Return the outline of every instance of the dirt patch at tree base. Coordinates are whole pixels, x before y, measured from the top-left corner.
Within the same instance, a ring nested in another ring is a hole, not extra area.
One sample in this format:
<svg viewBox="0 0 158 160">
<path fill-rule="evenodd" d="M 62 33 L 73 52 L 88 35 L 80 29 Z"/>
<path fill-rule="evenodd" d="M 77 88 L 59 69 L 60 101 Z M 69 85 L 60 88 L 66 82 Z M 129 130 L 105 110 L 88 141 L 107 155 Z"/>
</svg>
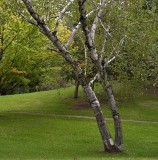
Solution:
<svg viewBox="0 0 158 160">
<path fill-rule="evenodd" d="M 76 104 L 70 107 L 70 109 L 89 109 L 90 107 L 90 105 L 88 101 L 84 99 L 85 100 L 80 101 Z"/>
</svg>

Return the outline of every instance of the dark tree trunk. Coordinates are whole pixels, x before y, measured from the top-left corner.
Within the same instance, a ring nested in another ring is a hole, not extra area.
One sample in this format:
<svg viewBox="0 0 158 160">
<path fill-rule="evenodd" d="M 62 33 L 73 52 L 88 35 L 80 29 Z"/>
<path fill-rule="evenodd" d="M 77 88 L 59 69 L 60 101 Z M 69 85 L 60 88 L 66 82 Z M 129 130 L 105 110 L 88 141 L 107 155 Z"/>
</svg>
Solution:
<svg viewBox="0 0 158 160">
<path fill-rule="evenodd" d="M 0 46 L 1 44 L 0 51 L 0 62 L 2 59 L 3 54 L 4 40 L 4 28 L 3 26 L 0 32 L 0 44 L 1 42 Z"/>
<path fill-rule="evenodd" d="M 79 86 L 80 84 L 78 80 L 76 80 L 75 85 L 75 89 L 73 98 L 76 99 L 74 98 L 78 98 L 78 92 Z"/>
<path fill-rule="evenodd" d="M 7 95 L 7 90 L 6 89 L 2 89 L 0 92 L 1 95 Z"/>
</svg>

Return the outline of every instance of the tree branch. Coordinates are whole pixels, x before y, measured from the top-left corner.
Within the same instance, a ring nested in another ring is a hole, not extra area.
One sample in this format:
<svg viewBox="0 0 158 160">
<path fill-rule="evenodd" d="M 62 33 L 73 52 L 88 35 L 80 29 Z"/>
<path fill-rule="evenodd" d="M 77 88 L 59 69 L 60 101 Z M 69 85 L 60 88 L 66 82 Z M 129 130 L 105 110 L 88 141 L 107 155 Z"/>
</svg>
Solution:
<svg viewBox="0 0 158 160">
<path fill-rule="evenodd" d="M 94 20 L 91 28 L 91 32 L 90 35 L 92 40 L 94 41 L 94 38 L 97 26 L 98 23 L 100 18 L 101 18 L 102 12 L 102 7 L 106 5 L 107 0 L 103 0 L 101 4 L 98 12 Z"/>
<path fill-rule="evenodd" d="M 72 41 L 77 31 L 80 27 L 81 26 L 81 22 L 79 22 L 72 30 L 72 31 L 67 43 L 65 45 L 66 48 L 68 48 Z M 90 12 L 85 16 L 88 17 L 93 14 L 95 10 L 94 10 Z"/>
<path fill-rule="evenodd" d="M 17 36 L 19 34 L 16 34 L 11 41 L 7 44 L 3 50 L 3 54 L 4 52 L 11 44 Z"/>
<path fill-rule="evenodd" d="M 84 64 L 85 64 L 84 69 L 84 73 L 86 77 L 87 73 L 87 60 L 88 62 L 87 57 L 87 48 L 82 39 L 81 40 L 82 43 L 84 47 L 85 58 L 84 56 L 85 59 Z"/>
<path fill-rule="evenodd" d="M 74 1 L 75 0 L 70 0 L 69 2 L 63 9 L 59 14 L 56 24 L 54 30 L 54 32 L 57 32 L 60 22 L 60 21 L 63 17 L 63 16 L 68 8 Z"/>
<path fill-rule="evenodd" d="M 106 46 L 107 38 L 106 40 L 107 37 L 105 31 L 104 32 L 104 41 L 102 45 L 101 55 L 102 57 L 102 55 L 105 51 L 106 50 Z"/>
<path fill-rule="evenodd" d="M 111 37 L 112 37 L 109 31 L 110 30 L 110 26 L 108 26 L 108 28 L 105 27 L 101 19 L 99 17 L 100 22 L 102 27 L 108 36 L 109 35 Z"/>
<path fill-rule="evenodd" d="M 53 48 L 49 47 L 47 49 L 51 51 L 54 51 L 58 53 L 59 51 Z"/>
<path fill-rule="evenodd" d="M 36 20 L 37 24 L 37 26 L 40 30 L 53 44 L 58 50 L 58 53 L 63 57 L 64 57 L 67 62 L 72 66 L 74 70 L 77 70 L 77 74 L 79 71 L 79 73 L 83 71 L 82 70 L 78 64 L 73 58 L 69 52 L 68 52 L 66 48 L 61 42 L 56 35 L 56 33 L 52 32 L 46 24 L 44 20 L 42 20 L 40 16 L 37 13 L 30 2 L 30 0 L 22 0 L 31 16 Z"/>
<path fill-rule="evenodd" d="M 100 79 L 100 74 L 98 72 L 93 79 L 89 82 L 90 87 L 91 86 L 95 83 L 94 82 Z"/>
<path fill-rule="evenodd" d="M 116 56 L 114 56 L 106 62 L 106 67 L 108 65 L 116 59 Z"/>
<path fill-rule="evenodd" d="M 25 16 L 19 11 L 18 13 L 22 16 L 21 17 L 29 23 L 35 26 L 37 26 L 37 24 L 31 20 L 31 17 L 30 19 Z"/>
<path fill-rule="evenodd" d="M 86 45 L 90 53 L 91 58 L 97 68 L 100 70 L 102 69 L 102 66 L 100 62 L 101 61 L 96 49 L 95 45 L 94 44 L 93 38 L 91 38 L 91 36 L 89 32 L 89 30 L 86 19 L 86 12 L 85 7 L 84 5 L 85 1 L 79 0 L 78 1 L 80 16 L 80 20 L 82 25 L 82 29 L 85 35 L 86 39 Z"/>
</svg>

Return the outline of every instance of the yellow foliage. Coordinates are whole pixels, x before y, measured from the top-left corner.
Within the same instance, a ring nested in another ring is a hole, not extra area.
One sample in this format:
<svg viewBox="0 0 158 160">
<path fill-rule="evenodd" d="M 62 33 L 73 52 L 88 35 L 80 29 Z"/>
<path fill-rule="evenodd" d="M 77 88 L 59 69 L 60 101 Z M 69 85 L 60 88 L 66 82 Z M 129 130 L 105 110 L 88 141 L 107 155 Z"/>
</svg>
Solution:
<svg viewBox="0 0 158 160">
<path fill-rule="evenodd" d="M 11 69 L 11 72 L 15 74 L 21 75 L 22 74 L 27 74 L 27 72 L 25 71 L 21 71 L 14 67 L 14 68 Z"/>
<path fill-rule="evenodd" d="M 50 51 L 52 52 L 48 52 L 48 55 L 52 57 L 52 56 L 56 56 L 55 57 L 60 55 L 56 52 L 54 51 Z"/>
<path fill-rule="evenodd" d="M 63 44 L 67 43 L 69 36 L 70 38 L 70 32 L 71 34 L 70 30 L 69 30 L 62 24 L 61 23 L 58 29 L 58 36 L 62 43 L 65 43 Z"/>
</svg>

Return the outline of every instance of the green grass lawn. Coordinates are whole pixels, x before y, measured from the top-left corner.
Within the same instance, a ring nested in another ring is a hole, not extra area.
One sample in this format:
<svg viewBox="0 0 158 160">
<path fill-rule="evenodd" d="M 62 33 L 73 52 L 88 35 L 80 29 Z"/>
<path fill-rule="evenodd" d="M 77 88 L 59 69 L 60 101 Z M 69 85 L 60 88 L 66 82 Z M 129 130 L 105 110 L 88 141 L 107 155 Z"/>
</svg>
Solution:
<svg viewBox="0 0 158 160">
<path fill-rule="evenodd" d="M 121 154 L 114 155 L 103 153 L 103 148 L 102 144 L 95 120 L 90 120 L 78 118 L 66 118 L 51 116 L 24 115 L 10 114 L 3 114 L 0 121 L 0 134 L 1 138 L 0 141 L 0 159 L 65 159 L 99 159 L 126 159 L 130 158 L 137 159 L 143 158 L 150 159 L 158 158 L 157 147 L 158 141 L 157 132 L 158 124 L 139 123 L 127 122 L 123 122 L 123 127 L 125 146 L 125 152 Z M 108 121 L 110 129 L 112 130 L 112 121 Z"/>
<path fill-rule="evenodd" d="M 3 112 L 7 112 L 5 111 L 12 112 L 36 112 L 45 113 L 74 115 L 93 116 L 93 112 L 89 105 L 89 107 L 84 107 L 80 109 L 73 107 L 74 106 L 83 101 L 86 99 L 81 89 L 80 90 L 79 96 L 80 96 L 77 100 L 72 98 L 73 96 L 74 87 L 71 87 L 67 88 L 61 88 L 63 89 L 49 91 L 34 93 L 15 95 L 6 96 L 0 97 L 0 111 Z M 145 95 L 141 96 L 138 96 L 129 100 L 122 101 L 118 101 L 118 105 L 121 116 L 124 119 L 146 120 L 149 121 L 158 121 L 158 95 Z M 102 103 L 102 108 L 106 116 L 107 117 L 111 117 L 111 113 L 107 103 L 108 102 L 104 101 Z M 104 93 L 101 91 L 102 92 L 97 95 L 104 97 Z M 101 98 L 101 102 L 102 100 L 104 98 Z"/>
<path fill-rule="evenodd" d="M 5 96 L 0 97 L 0 159 L 15 159 L 19 160 L 24 159 L 49 159 L 58 160 L 62 159 L 69 160 L 101 160 L 105 159 L 110 160 L 114 159 L 127 160 L 125 159 L 134 160 L 143 160 L 158 159 L 158 123 L 134 122 L 129 122 L 123 121 L 124 147 L 124 153 L 112 155 L 103 152 L 103 147 L 98 129 L 94 119 L 89 119 L 65 117 L 53 116 L 48 114 L 67 115 L 76 115 L 93 116 L 93 113 L 89 107 L 81 109 L 72 108 L 86 98 L 84 98 L 82 91 L 80 91 L 80 98 L 76 100 L 72 99 L 74 87 L 69 87 L 69 88 L 43 92 L 26 94 Z M 120 110 L 122 119 L 144 120 L 149 121 L 158 121 L 158 97 L 154 95 L 144 95 L 135 98 L 132 100 L 119 102 L 119 110 Z M 104 111 L 110 118 L 110 112 L 106 103 L 103 105 Z M 111 120 L 108 120 L 109 128 L 113 134 L 113 124 Z M 48 113 L 43 115 L 37 115 L 29 114 L 33 112 Z M 27 115 L 21 112 L 27 112 Z"/>
</svg>

